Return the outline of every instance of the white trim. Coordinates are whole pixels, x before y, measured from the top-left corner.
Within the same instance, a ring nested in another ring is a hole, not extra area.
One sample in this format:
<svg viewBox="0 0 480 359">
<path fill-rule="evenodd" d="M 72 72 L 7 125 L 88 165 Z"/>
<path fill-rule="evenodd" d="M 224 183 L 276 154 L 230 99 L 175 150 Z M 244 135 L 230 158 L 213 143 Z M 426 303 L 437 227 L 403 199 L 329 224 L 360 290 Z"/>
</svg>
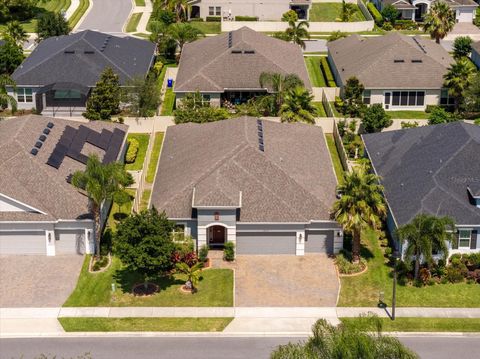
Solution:
<svg viewBox="0 0 480 359">
<path fill-rule="evenodd" d="M 17 200 L 2 193 L 0 193 L 0 196 L 4 196 L 3 197 L 16 203 L 26 207 L 41 214 L 45 215 L 48 214 L 38 209 L 27 204 Z"/>
</svg>

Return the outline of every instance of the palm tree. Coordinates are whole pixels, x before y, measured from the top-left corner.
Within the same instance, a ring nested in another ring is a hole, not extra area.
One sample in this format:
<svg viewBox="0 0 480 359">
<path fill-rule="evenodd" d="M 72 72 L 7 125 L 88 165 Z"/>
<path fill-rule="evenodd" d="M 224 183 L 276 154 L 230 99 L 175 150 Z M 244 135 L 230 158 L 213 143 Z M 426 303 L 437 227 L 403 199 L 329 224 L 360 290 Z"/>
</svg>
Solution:
<svg viewBox="0 0 480 359">
<path fill-rule="evenodd" d="M 346 3 L 345 0 L 342 0 L 342 7 L 341 11 L 340 20 L 343 22 L 350 22 L 356 10 L 356 8 L 355 4 L 351 3 Z"/>
<path fill-rule="evenodd" d="M 177 22 L 181 22 L 187 20 L 188 16 L 188 12 L 190 7 L 190 3 L 189 5 L 190 0 L 169 0 L 169 6 L 175 13 Z"/>
<path fill-rule="evenodd" d="M 196 40 L 200 37 L 204 36 L 203 32 L 198 29 L 187 23 L 176 23 L 168 26 L 168 35 L 178 44 L 179 50 L 178 59 L 180 58 L 183 48 L 186 43 L 192 42 Z"/>
<path fill-rule="evenodd" d="M 444 76 L 444 86 L 449 89 L 449 94 L 455 97 L 455 106 L 457 109 L 463 100 L 463 95 L 466 89 L 469 87 L 474 75 L 476 72 L 474 65 L 466 58 L 459 59 L 448 68 L 448 72 Z"/>
<path fill-rule="evenodd" d="M 317 112 L 317 108 L 312 104 L 313 96 L 304 87 L 298 86 L 289 90 L 288 90 L 284 97 L 284 101 L 280 108 L 279 114 L 280 114 L 282 122 L 298 122 L 315 123 L 315 119 L 314 117 Z"/>
<path fill-rule="evenodd" d="M 1 75 L 0 76 L 0 106 L 4 108 L 10 106 L 13 114 L 17 109 L 17 103 L 16 99 L 12 96 L 8 94 L 6 87 L 9 86 L 16 90 L 16 85 L 13 79 L 9 76 L 5 74 Z"/>
<path fill-rule="evenodd" d="M 446 2 L 441 0 L 433 3 L 430 8 L 429 12 L 424 16 L 424 22 L 423 26 L 424 32 L 430 33 L 431 38 L 435 40 L 438 45 L 441 39 L 445 38 L 448 33 L 452 30 L 456 22 L 455 18 L 455 14 L 453 10 L 448 6 Z"/>
<path fill-rule="evenodd" d="M 196 291 L 196 285 L 198 284 L 200 277 L 201 270 L 203 267 L 203 263 L 199 262 L 192 266 L 191 267 L 187 264 L 183 262 L 180 262 L 176 264 L 176 266 L 177 270 L 181 273 L 182 273 L 186 280 L 186 284 L 189 282 L 191 285 L 191 289 L 192 293 Z"/>
<path fill-rule="evenodd" d="M 89 199 L 90 210 L 94 217 L 95 227 L 95 254 L 98 258 L 100 254 L 101 222 L 101 209 L 103 204 L 107 202 L 112 201 L 115 196 L 127 186 L 131 185 L 133 182 L 131 175 L 125 171 L 124 166 L 118 162 L 114 162 L 103 165 L 96 155 L 91 155 L 88 159 L 85 171 L 76 171 L 73 175 L 72 180 L 72 184 L 86 194 Z"/>
<path fill-rule="evenodd" d="M 288 27 L 285 32 L 286 36 L 285 36 L 288 41 L 292 42 L 298 45 L 304 50 L 306 46 L 304 39 L 310 39 L 310 35 L 307 29 L 309 28 L 309 23 L 306 21 L 301 21 L 297 22 L 290 21 Z"/>
<path fill-rule="evenodd" d="M 10 38 L 18 45 L 20 45 L 28 39 L 27 33 L 25 31 L 21 25 L 19 21 L 11 21 L 9 22 L 8 22 L 5 29 L 3 33 L 4 37 Z"/>
<path fill-rule="evenodd" d="M 289 90 L 298 86 L 304 86 L 303 82 L 297 75 L 293 74 L 284 75 L 277 73 L 262 72 L 259 78 L 260 86 L 264 88 L 268 88 L 270 91 L 268 92 L 273 92 L 275 96 L 276 110 L 274 111 L 279 112 L 280 108 L 284 101 L 285 93 Z"/>
<path fill-rule="evenodd" d="M 387 210 L 382 194 L 383 188 L 379 183 L 379 177 L 368 172 L 368 166 L 364 164 L 353 168 L 353 170 L 345 175 L 345 179 L 343 184 L 338 185 L 337 190 L 342 196 L 335 202 L 333 208 L 333 215 L 336 221 L 342 225 L 346 231 L 351 233 L 353 238 L 352 249 L 352 262 L 358 262 L 360 258 L 360 250 L 361 234 L 363 230 L 370 228 L 377 229 L 380 225 L 383 218 L 385 218 Z"/>
<path fill-rule="evenodd" d="M 452 241 L 455 228 L 454 221 L 448 217 L 438 217 L 425 214 L 419 214 L 409 223 L 398 228 L 396 232 L 400 241 L 406 245 L 405 256 L 409 263 L 412 258 L 415 262 L 414 276 L 418 280 L 420 266 L 422 259 L 427 262 L 431 262 L 433 251 L 437 251 L 443 254 L 445 261 L 448 256 L 448 249 L 447 242 Z"/>
</svg>

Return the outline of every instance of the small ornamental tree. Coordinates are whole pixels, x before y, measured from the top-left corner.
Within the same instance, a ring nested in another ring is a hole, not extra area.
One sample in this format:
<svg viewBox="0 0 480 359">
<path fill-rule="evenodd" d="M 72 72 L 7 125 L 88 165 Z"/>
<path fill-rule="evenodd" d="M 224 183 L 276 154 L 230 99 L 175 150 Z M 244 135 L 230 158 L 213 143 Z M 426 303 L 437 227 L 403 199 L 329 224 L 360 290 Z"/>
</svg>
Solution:
<svg viewBox="0 0 480 359">
<path fill-rule="evenodd" d="M 38 21 L 36 29 L 37 36 L 37 43 L 47 38 L 55 36 L 68 35 L 70 31 L 69 27 L 68 22 L 65 17 L 62 13 L 57 13 L 47 12 L 46 14 L 41 16 Z"/>
<path fill-rule="evenodd" d="M 389 22 L 393 25 L 395 25 L 396 20 L 399 18 L 400 14 L 398 10 L 392 5 L 389 4 L 382 9 L 381 14 L 385 21 Z"/>
<path fill-rule="evenodd" d="M 113 72 L 111 68 L 107 67 L 102 73 L 87 102 L 87 109 L 83 116 L 91 120 L 110 120 L 112 115 L 119 113 L 119 108 L 121 93 L 119 80 L 119 76 Z"/>
<path fill-rule="evenodd" d="M 145 284 L 156 276 L 164 274 L 175 267 L 171 259 L 175 250 L 175 246 L 171 234 L 175 226 L 173 222 L 169 220 L 164 212 L 160 213 L 154 208 L 136 214 L 132 214 L 117 226 L 117 230 L 114 236 L 114 253 L 119 257 L 123 264 L 132 271 L 136 272 L 142 276 Z"/>
<path fill-rule="evenodd" d="M 362 120 L 363 129 L 368 133 L 379 132 L 383 129 L 390 126 L 393 122 L 390 117 L 383 108 L 382 104 L 374 104 L 368 107 L 363 111 Z"/>
<path fill-rule="evenodd" d="M 472 49 L 472 45 L 473 41 L 471 37 L 467 36 L 462 36 L 455 38 L 453 45 L 454 58 L 457 59 L 464 57 L 468 57 Z"/>
<path fill-rule="evenodd" d="M 21 46 L 17 45 L 11 38 L 7 38 L 2 46 L 0 46 L 0 74 L 5 74 L 9 75 L 13 73 L 17 67 L 21 64 L 24 59 L 23 51 Z"/>
<path fill-rule="evenodd" d="M 448 112 L 444 109 L 440 107 L 436 107 L 430 112 L 428 121 L 429 125 L 432 125 L 445 123 L 452 122 L 457 120 L 454 115 Z"/>
<path fill-rule="evenodd" d="M 364 87 L 356 77 L 350 77 L 347 81 L 344 90 L 344 98 L 343 111 L 344 115 L 348 115 L 352 117 L 357 117 L 360 115 L 361 111 L 364 106 L 362 97 L 364 91 Z"/>
<path fill-rule="evenodd" d="M 281 21 L 286 22 L 297 22 L 299 18 L 297 12 L 293 10 L 289 10 L 282 15 Z"/>
</svg>

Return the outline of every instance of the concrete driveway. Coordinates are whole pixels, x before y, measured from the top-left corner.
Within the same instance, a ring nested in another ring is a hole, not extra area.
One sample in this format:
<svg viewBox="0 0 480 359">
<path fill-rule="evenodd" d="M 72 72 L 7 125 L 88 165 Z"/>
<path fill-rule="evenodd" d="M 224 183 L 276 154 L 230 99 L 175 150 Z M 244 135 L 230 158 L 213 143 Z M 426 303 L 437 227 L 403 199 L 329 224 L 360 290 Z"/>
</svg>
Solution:
<svg viewBox="0 0 480 359">
<path fill-rule="evenodd" d="M 238 255 L 234 264 L 230 265 L 235 271 L 235 305 L 241 307 L 268 307 L 301 307 L 305 306 L 316 307 L 325 306 L 332 307 L 336 306 L 337 296 L 339 289 L 339 280 L 332 260 L 323 254 L 310 254 L 303 256 L 281 255 L 266 256 L 262 255 Z M 228 266 L 227 264 L 220 265 Z"/>
<path fill-rule="evenodd" d="M 123 28 L 128 19 L 130 13 L 132 9 L 132 0 L 92 0 L 91 8 L 85 18 L 79 25 L 75 31 L 88 30 L 95 30 L 116 35 L 123 35 Z"/>
<path fill-rule="evenodd" d="M 75 287 L 83 263 L 84 257 L 79 255 L 67 255 L 50 257 L 44 256 L 27 256 L 0 256 L 0 307 L 58 307 L 62 305 Z"/>
</svg>

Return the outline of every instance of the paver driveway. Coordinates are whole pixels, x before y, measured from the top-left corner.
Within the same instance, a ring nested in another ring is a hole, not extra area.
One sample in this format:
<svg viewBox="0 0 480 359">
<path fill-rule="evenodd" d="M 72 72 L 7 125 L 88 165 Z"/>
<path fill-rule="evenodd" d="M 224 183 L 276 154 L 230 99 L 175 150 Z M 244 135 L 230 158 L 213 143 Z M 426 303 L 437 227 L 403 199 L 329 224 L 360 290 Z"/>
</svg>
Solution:
<svg viewBox="0 0 480 359">
<path fill-rule="evenodd" d="M 221 266 L 228 266 L 235 269 L 235 306 L 255 306 L 286 306 L 290 307 L 311 306 L 336 306 L 339 283 L 333 260 L 322 254 L 310 254 L 303 256 L 281 255 L 266 256 L 262 255 L 238 255 L 233 266 L 222 262 L 216 262 Z"/>
<path fill-rule="evenodd" d="M 61 307 L 76 285 L 84 257 L 79 255 L 67 255 L 50 257 L 44 256 L 10 256 L 0 256 L 0 307 Z"/>
</svg>

